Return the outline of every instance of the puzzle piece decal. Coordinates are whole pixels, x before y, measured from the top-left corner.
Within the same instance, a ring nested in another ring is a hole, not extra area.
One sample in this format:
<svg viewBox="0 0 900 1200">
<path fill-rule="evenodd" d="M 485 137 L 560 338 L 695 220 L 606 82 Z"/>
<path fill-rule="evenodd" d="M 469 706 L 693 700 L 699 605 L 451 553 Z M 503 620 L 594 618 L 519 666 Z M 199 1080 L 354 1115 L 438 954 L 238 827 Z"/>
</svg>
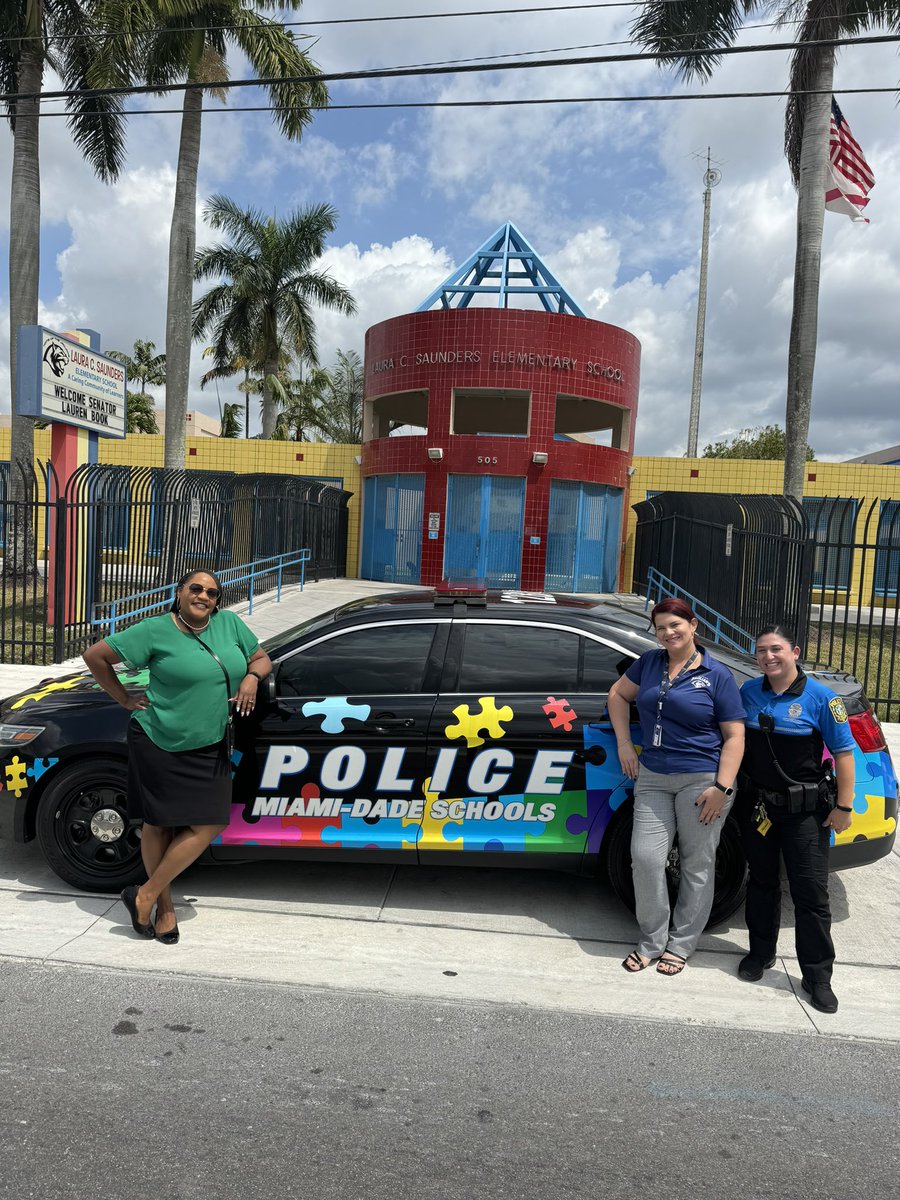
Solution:
<svg viewBox="0 0 900 1200">
<path fill-rule="evenodd" d="M 421 827 L 421 832 L 418 836 L 418 847 L 424 849 L 459 850 L 463 848 L 460 842 L 449 842 L 446 838 L 447 827 L 452 825 L 461 826 L 462 818 L 452 818 L 436 819 L 431 816 L 431 807 L 433 802 L 440 798 L 440 793 L 430 791 L 431 776 L 422 783 L 422 790 L 425 800 L 424 816 L 421 820 L 407 817 L 401 819 L 404 826 Z M 402 844 L 402 849 L 411 850 L 416 848 L 417 842 L 404 840 Z"/>
<path fill-rule="evenodd" d="M 555 729 L 563 728 L 565 732 L 571 732 L 573 723 L 577 718 L 577 714 L 571 707 L 567 699 L 558 700 L 549 695 L 546 704 L 542 706 L 545 713 L 549 717 L 551 727 Z"/>
<path fill-rule="evenodd" d="M 497 708 L 495 697 L 479 697 L 480 712 L 472 714 L 467 704 L 460 705 L 452 710 L 452 714 L 456 719 L 456 723 L 448 724 L 445 728 L 445 736 L 450 739 L 465 737 L 468 749 L 483 745 L 485 740 L 481 734 L 486 731 L 492 740 L 502 738 L 506 732 L 501 723 L 511 721 L 514 714 L 512 708 L 507 705 Z"/>
<path fill-rule="evenodd" d="M 9 763 L 5 765 L 6 788 L 19 798 L 29 785 L 26 775 L 26 765 L 16 754 Z"/>
<path fill-rule="evenodd" d="M 231 755 L 230 762 L 231 769 L 230 772 L 230 776 L 233 780 L 235 777 L 236 771 L 243 757 L 243 752 L 234 748 Z"/>
<path fill-rule="evenodd" d="M 11 712 L 23 707 L 28 701 L 37 702 L 57 692 L 73 689 L 85 683 L 85 675 L 78 675 L 73 678 L 55 681 L 31 693 L 21 696 L 10 707 Z"/>
<path fill-rule="evenodd" d="M 56 757 L 51 757 L 46 759 L 40 758 L 33 760 L 32 766 L 28 768 L 26 774 L 36 782 L 47 771 L 57 764 L 60 760 Z"/>
<path fill-rule="evenodd" d="M 526 848 L 526 832 L 532 839 L 540 839 L 546 831 L 546 825 L 540 822 L 529 822 L 501 818 L 497 820 L 467 819 L 460 822 L 460 828 L 446 829 L 444 837 L 451 842 L 459 841 L 461 848 L 470 851 L 499 852 L 524 852 Z M 523 804 L 528 800 L 524 795 L 503 795 L 504 804 L 518 801 Z M 485 797 L 471 797 L 470 800 L 485 800 Z"/>
<path fill-rule="evenodd" d="M 322 844 L 353 849 L 375 848 L 380 849 L 407 849 L 414 848 L 409 843 L 404 841 L 404 819 L 397 817 L 380 819 L 370 822 L 361 817 L 355 817 L 343 812 L 338 825 L 334 818 L 328 819 L 321 833 Z"/>
<path fill-rule="evenodd" d="M 355 720 L 363 722 L 369 717 L 371 710 L 370 705 L 350 703 L 347 697 L 328 697 L 321 701 L 309 701 L 302 706 L 303 715 L 309 717 L 319 714 L 323 716 L 321 731 L 330 734 L 340 734 L 344 732 L 344 721 Z"/>
</svg>

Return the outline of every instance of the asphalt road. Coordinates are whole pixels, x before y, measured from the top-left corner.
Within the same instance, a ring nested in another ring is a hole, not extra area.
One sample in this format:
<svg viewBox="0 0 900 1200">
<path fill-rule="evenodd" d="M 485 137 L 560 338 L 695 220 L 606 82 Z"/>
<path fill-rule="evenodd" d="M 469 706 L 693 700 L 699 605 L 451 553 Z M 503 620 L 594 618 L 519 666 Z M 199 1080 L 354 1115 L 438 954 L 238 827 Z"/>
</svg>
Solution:
<svg viewBox="0 0 900 1200">
<path fill-rule="evenodd" d="M 404 999 L 253 983 L 174 978 L 5 960 L 0 988 L 0 1196 L 21 1200 L 314 1198 L 321 1200 L 617 1198 L 634 1197 L 851 1200 L 900 1196 L 896 1172 L 898 1047 L 879 1043 L 654 1023 L 505 1006 Z"/>
</svg>

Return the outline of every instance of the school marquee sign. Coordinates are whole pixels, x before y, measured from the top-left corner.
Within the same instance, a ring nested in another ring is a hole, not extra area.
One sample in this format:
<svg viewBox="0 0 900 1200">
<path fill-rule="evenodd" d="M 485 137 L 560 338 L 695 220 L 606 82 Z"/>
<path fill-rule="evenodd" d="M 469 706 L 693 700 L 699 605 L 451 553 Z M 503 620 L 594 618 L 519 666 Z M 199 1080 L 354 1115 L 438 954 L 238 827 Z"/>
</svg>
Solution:
<svg viewBox="0 0 900 1200">
<path fill-rule="evenodd" d="M 18 331 L 17 354 L 17 411 L 22 415 L 79 426 L 106 437 L 125 438 L 126 371 L 124 365 L 58 333 L 40 326 L 21 326 Z"/>
</svg>

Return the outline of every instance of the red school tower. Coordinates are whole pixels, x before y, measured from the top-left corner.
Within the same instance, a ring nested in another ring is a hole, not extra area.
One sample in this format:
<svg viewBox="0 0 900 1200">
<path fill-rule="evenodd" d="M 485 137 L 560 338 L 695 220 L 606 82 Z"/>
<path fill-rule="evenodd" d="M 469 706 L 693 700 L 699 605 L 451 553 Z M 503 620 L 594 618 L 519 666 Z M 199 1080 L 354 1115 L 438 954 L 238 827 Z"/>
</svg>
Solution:
<svg viewBox="0 0 900 1200">
<path fill-rule="evenodd" d="M 411 313 L 373 325 L 366 333 L 362 455 L 363 509 L 360 574 L 364 578 L 435 586 L 442 578 L 484 580 L 487 586 L 530 591 L 617 591 L 639 387 L 640 343 L 626 330 L 587 318 L 512 224 L 506 224 Z"/>
</svg>

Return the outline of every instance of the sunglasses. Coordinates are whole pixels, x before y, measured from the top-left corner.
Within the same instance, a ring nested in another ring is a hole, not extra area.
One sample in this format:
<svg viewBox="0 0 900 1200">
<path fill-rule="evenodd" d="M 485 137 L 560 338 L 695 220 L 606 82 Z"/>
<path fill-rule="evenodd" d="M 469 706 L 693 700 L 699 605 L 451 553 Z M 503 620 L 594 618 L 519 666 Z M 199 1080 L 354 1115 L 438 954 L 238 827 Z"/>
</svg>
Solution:
<svg viewBox="0 0 900 1200">
<path fill-rule="evenodd" d="M 192 583 L 188 585 L 188 591 L 193 595 L 198 596 L 204 593 L 212 600 L 216 601 L 220 598 L 221 594 L 220 590 L 216 587 L 206 588 L 197 583 Z"/>
</svg>

